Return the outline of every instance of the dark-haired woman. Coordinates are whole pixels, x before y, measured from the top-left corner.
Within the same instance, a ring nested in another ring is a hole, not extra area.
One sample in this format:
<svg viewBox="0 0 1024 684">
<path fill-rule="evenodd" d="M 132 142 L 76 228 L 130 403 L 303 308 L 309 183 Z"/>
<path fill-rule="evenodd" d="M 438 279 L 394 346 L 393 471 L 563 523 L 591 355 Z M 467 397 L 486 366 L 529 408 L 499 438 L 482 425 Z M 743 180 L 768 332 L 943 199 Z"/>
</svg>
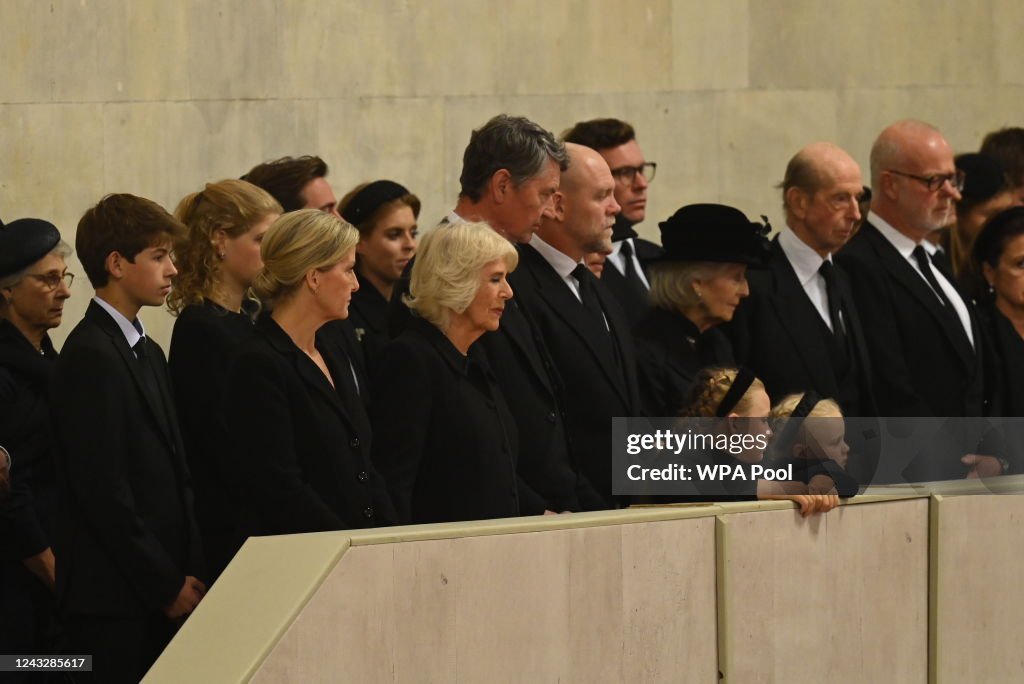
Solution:
<svg viewBox="0 0 1024 684">
<path fill-rule="evenodd" d="M 1014 207 L 995 216 L 983 228 L 974 245 L 973 256 L 976 267 L 983 276 L 991 291 L 989 299 L 979 307 L 982 323 L 987 329 L 996 359 L 997 375 L 994 379 L 1000 389 L 996 403 L 1003 416 L 1024 417 L 1024 207 Z"/>
<path fill-rule="evenodd" d="M 418 198 L 403 186 L 390 180 L 379 180 L 357 186 L 343 197 L 338 204 L 339 214 L 359 231 L 359 241 L 356 248 L 357 260 L 356 268 L 362 287 L 353 295 L 349 321 L 362 345 L 368 364 L 371 368 L 375 357 L 388 338 L 388 312 L 394 286 L 415 254 L 417 245 L 417 221 L 421 206 Z"/>
</svg>

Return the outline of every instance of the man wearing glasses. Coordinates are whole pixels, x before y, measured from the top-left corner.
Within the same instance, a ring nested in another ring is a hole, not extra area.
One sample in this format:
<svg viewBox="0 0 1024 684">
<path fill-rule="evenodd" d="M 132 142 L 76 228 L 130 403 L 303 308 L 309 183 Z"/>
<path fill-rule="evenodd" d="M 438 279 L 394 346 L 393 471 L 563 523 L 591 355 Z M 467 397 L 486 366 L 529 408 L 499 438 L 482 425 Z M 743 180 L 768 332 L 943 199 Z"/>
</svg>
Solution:
<svg viewBox="0 0 1024 684">
<path fill-rule="evenodd" d="M 952 222 L 965 175 L 956 169 L 950 145 L 935 127 L 915 119 L 894 123 L 881 133 L 871 149 L 872 207 L 864 226 L 838 255 L 837 261 L 850 275 L 855 304 L 866 325 L 865 335 L 872 363 L 872 375 L 880 416 L 981 416 L 987 413 L 981 335 L 971 300 L 963 295 L 943 263 L 932 259 L 924 245 L 926 236 Z M 987 457 L 970 457 L 962 463 L 965 474 L 986 475 L 1002 474 L 998 460 Z"/>
<path fill-rule="evenodd" d="M 633 226 L 645 220 L 648 184 L 654 179 L 657 164 L 646 160 L 637 142 L 634 129 L 629 123 L 616 119 L 607 118 L 580 122 L 563 134 L 564 141 L 584 145 L 597 151 L 608 164 L 615 182 L 614 198 L 622 209 L 616 218 L 612 239 L 612 251 L 608 254 L 601 281 L 621 302 L 631 325 L 635 324 L 648 306 L 649 283 L 646 277 L 646 265 L 661 256 L 662 248 L 655 243 L 639 238 Z"/>
</svg>

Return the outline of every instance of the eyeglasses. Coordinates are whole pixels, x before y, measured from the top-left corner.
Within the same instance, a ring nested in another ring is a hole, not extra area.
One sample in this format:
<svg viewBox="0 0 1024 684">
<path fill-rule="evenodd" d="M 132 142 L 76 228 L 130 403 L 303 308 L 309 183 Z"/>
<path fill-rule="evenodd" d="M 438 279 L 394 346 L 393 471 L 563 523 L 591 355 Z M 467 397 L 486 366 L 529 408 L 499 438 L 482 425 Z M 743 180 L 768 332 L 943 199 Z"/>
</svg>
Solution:
<svg viewBox="0 0 1024 684">
<path fill-rule="evenodd" d="M 913 179 L 924 184 L 931 193 L 937 192 L 947 181 L 958 193 L 962 191 L 965 183 L 966 173 L 962 170 L 958 170 L 950 174 L 938 174 L 930 176 L 920 176 L 890 169 L 888 173 Z"/>
<path fill-rule="evenodd" d="M 632 184 L 635 180 L 636 173 L 640 173 L 649 182 L 653 181 L 656 173 L 657 164 L 653 162 L 647 162 L 635 167 L 629 166 L 616 168 L 611 170 L 612 176 L 619 182 L 623 184 Z"/>
<path fill-rule="evenodd" d="M 55 291 L 63 281 L 69 290 L 75 278 L 73 273 L 67 272 L 61 274 L 54 272 L 43 274 L 27 274 L 27 276 L 35 279 L 43 284 L 46 292 Z"/>
</svg>

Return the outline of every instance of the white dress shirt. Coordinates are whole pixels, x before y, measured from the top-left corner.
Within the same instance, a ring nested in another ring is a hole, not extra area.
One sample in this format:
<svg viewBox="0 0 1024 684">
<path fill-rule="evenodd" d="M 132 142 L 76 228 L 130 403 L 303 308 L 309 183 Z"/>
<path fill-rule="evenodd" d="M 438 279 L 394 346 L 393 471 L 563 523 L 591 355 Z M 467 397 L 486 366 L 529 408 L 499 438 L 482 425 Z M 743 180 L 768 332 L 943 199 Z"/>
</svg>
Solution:
<svg viewBox="0 0 1024 684">
<path fill-rule="evenodd" d="M 814 307 L 830 330 L 834 332 L 829 312 L 827 287 L 824 278 L 820 273 L 820 269 L 825 260 L 832 262 L 831 255 L 824 259 L 790 230 L 782 230 L 778 236 L 779 245 L 796 274 L 798 280 Z"/>
<path fill-rule="evenodd" d="M 913 255 L 913 251 L 918 244 L 895 229 L 883 219 L 873 212 L 869 212 L 868 221 L 879 230 L 879 231 L 907 261 L 921 278 L 930 291 L 933 291 Z M 952 305 L 972 346 L 975 344 L 969 313 L 966 304 L 954 287 L 945 277 L 938 268 L 933 266 L 932 270 L 935 277 L 946 297 Z M 928 250 L 928 240 L 919 243 L 924 245 L 930 260 L 932 252 Z M 940 304 L 945 305 L 938 293 L 934 293 Z"/>
<path fill-rule="evenodd" d="M 635 271 L 646 289 L 650 290 L 650 285 L 646 277 L 636 254 L 636 245 L 632 237 L 625 240 L 612 243 L 612 252 L 607 256 L 606 261 L 611 263 L 612 265 L 620 274 L 625 275 L 626 269 L 625 256 L 621 253 L 621 249 L 623 242 L 629 242 L 632 249 L 631 259 L 634 265 Z"/>
<path fill-rule="evenodd" d="M 531 238 L 530 245 L 537 250 L 552 267 L 577 299 L 582 302 L 578 282 L 572 273 L 576 266 L 583 262 L 574 262 L 571 258 L 542 240 L 538 235 L 534 234 Z"/>
<path fill-rule="evenodd" d="M 92 299 L 107 312 L 115 320 L 126 339 L 130 348 L 134 351 L 134 347 L 145 334 L 145 330 L 141 320 L 137 319 L 138 328 L 121 313 L 112 306 L 97 295 Z"/>
</svg>

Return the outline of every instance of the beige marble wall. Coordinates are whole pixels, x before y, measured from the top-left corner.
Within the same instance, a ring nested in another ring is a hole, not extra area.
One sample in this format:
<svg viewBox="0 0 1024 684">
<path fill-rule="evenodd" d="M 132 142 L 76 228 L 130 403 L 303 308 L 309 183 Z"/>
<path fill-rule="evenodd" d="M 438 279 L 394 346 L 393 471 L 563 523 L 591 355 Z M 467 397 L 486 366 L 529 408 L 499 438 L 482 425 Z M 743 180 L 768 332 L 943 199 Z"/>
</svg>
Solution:
<svg viewBox="0 0 1024 684">
<path fill-rule="evenodd" d="M 660 164 L 642 234 L 657 238 L 656 222 L 686 202 L 720 200 L 780 223 L 775 185 L 794 150 L 815 139 L 834 139 L 864 164 L 872 138 L 897 117 L 918 116 L 941 126 L 957 150 L 974 150 L 987 129 L 1019 123 L 1024 96 L 1024 48 L 1017 37 L 1024 10 L 1016 0 L 905 0 L 895 3 L 878 0 L 634 0 L 292 0 L 160 2 L 156 0 L 2 0 L 0 15 L 0 217 L 43 216 L 54 220 L 70 238 L 81 212 L 105 192 L 126 191 L 148 196 L 169 207 L 204 181 L 239 175 L 259 161 L 286 154 L 319 153 L 329 161 L 336 193 L 372 177 L 392 176 L 422 195 L 425 223 L 443 215 L 454 203 L 462 149 L 472 128 L 499 111 L 526 114 L 558 133 L 579 119 L 610 115 L 633 121 L 648 156 Z M 84 281 L 76 286 L 58 343 L 80 316 L 90 293 Z M 172 318 L 155 310 L 143 317 L 157 341 L 167 343 Z"/>
</svg>

